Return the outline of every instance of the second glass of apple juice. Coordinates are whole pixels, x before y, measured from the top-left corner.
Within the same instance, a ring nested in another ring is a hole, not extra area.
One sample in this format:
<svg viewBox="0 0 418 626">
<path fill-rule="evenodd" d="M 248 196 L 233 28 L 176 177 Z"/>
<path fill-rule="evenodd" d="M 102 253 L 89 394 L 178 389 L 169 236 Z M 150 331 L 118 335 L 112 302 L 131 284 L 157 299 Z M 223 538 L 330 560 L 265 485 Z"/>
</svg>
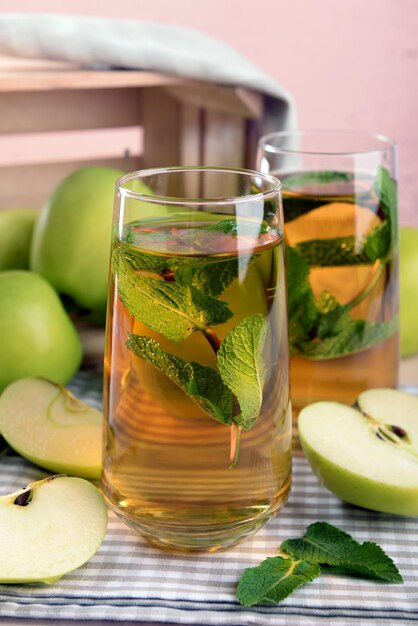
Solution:
<svg viewBox="0 0 418 626">
<path fill-rule="evenodd" d="M 262 138 L 259 143 L 258 164 L 261 171 L 279 175 L 282 182 L 287 268 L 289 329 L 291 352 L 291 372 L 292 404 L 295 416 L 308 403 L 323 400 L 333 400 L 353 404 L 360 392 L 372 387 L 395 387 L 398 381 L 398 243 L 395 145 L 384 136 L 352 131 L 301 131 L 273 133 Z"/>
<path fill-rule="evenodd" d="M 255 531 L 280 509 L 289 494 L 291 475 L 291 411 L 289 397 L 287 312 L 280 185 L 275 177 L 250 171 L 207 168 L 172 168 L 140 171 L 117 180 L 105 360 L 105 443 L 102 482 L 107 503 L 126 523 L 159 548 L 181 551 L 212 551 L 228 548 Z"/>
</svg>

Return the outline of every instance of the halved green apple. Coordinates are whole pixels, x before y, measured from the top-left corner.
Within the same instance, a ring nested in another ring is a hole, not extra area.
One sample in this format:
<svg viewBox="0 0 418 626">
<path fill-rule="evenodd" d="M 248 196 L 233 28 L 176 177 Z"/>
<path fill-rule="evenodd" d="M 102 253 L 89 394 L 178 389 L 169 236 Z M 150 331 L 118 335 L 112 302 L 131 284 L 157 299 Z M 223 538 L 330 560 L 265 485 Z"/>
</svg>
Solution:
<svg viewBox="0 0 418 626">
<path fill-rule="evenodd" d="M 49 583 L 56 582 L 65 574 L 81 566 L 93 556 L 100 546 L 106 533 L 107 525 L 107 509 L 103 498 L 97 488 L 87 481 L 79 478 L 60 476 L 54 476 L 31 484 L 25 488 L 11 494 L 0 497 L 0 583 L 42 582 Z"/>
<path fill-rule="evenodd" d="M 99 479 L 101 470 L 102 448 L 102 414 L 97 410 L 87 405 L 76 398 L 66 389 L 47 380 L 39 378 L 27 378 L 15 382 L 8 386 L 0 397 L 0 433 L 11 447 L 18 453 L 32 462 L 51 471 L 91 479 Z"/>
<path fill-rule="evenodd" d="M 331 492 L 348 502 L 368 509 L 400 515 L 418 515 L 418 398 L 392 389 L 377 389 L 364 392 L 358 398 L 359 409 L 333 402 L 318 402 L 305 407 L 299 414 L 298 425 L 301 444 L 307 458 L 319 479 Z"/>
</svg>

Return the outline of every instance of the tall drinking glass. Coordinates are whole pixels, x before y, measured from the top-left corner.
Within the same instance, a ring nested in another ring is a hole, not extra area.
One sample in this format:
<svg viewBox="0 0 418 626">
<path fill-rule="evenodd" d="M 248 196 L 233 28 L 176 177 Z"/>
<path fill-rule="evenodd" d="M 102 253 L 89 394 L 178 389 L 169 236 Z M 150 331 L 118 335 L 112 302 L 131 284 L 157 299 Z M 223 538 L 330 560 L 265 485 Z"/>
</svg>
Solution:
<svg viewBox="0 0 418 626">
<path fill-rule="evenodd" d="M 396 157 L 394 143 L 380 135 L 345 131 L 302 131 L 274 133 L 263 137 L 259 142 L 258 165 L 260 170 L 279 176 L 282 181 L 289 302 L 288 306 L 291 352 L 292 403 L 295 414 L 308 403 L 325 399 L 353 403 L 360 392 L 368 388 L 397 386 L 398 377 L 398 263 Z"/>
<path fill-rule="evenodd" d="M 289 492 L 291 473 L 291 414 L 289 398 L 287 317 L 280 184 L 273 176 L 247 171 L 206 168 L 172 168 L 140 171 L 117 180 L 106 345 L 104 411 L 106 416 L 103 488 L 108 504 L 125 522 L 158 547 L 180 551 L 217 550 L 231 546 L 259 528 L 283 505 Z"/>
</svg>

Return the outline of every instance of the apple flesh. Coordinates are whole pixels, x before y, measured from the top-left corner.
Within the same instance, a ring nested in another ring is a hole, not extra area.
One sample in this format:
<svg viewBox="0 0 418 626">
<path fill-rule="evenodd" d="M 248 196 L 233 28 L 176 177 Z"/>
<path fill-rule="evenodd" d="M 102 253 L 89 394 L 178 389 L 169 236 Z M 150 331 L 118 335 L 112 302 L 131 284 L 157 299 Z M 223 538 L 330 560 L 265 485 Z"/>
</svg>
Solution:
<svg viewBox="0 0 418 626">
<path fill-rule="evenodd" d="M 352 504 L 377 511 L 401 515 L 418 515 L 418 398 L 395 390 L 382 389 L 367 391 L 360 395 L 358 402 L 361 410 L 334 402 L 318 402 L 304 408 L 300 413 L 298 419 L 299 436 L 303 450 L 309 462 L 322 484 L 340 498 Z"/>
<path fill-rule="evenodd" d="M 107 525 L 107 511 L 102 494 L 90 483 L 84 479 L 61 476 L 53 476 L 46 479 L 30 484 L 26 488 L 11 494 L 0 497 L 0 583 L 15 583 L 56 582 L 65 574 L 81 566 L 93 556 L 100 546 L 106 533 Z"/>
<path fill-rule="evenodd" d="M 0 397 L 0 433 L 11 447 L 22 456 L 34 463 L 53 472 L 60 472 L 90 479 L 99 479 L 101 470 L 102 448 L 102 413 L 75 398 L 68 390 L 45 379 L 30 378 L 17 381 L 9 386 Z"/>
</svg>

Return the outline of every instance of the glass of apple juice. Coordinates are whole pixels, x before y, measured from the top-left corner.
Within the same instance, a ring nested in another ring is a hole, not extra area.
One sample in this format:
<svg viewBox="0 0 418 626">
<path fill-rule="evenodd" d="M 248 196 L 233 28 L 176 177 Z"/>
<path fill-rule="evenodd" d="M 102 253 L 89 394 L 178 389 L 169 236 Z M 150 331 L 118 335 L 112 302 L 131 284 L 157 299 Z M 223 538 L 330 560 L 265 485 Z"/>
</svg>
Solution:
<svg viewBox="0 0 418 626">
<path fill-rule="evenodd" d="M 288 292 L 288 304 L 291 366 L 292 405 L 296 417 L 301 408 L 314 401 L 331 400 L 353 404 L 360 392 L 372 387 L 396 387 L 398 380 L 398 236 L 396 164 L 395 144 L 385 136 L 351 131 L 301 131 L 275 133 L 262 137 L 259 144 L 258 165 L 261 171 L 279 175 L 282 182 Z"/>
<path fill-rule="evenodd" d="M 123 520 L 155 546 L 174 551 L 214 551 L 230 547 L 257 530 L 282 507 L 289 493 L 291 476 L 291 411 L 289 399 L 287 312 L 280 184 L 275 177 L 252 171 L 196 167 L 146 170 L 126 175 L 117 181 L 111 261 L 105 365 L 105 441 L 102 485 L 108 504 Z"/>
</svg>

